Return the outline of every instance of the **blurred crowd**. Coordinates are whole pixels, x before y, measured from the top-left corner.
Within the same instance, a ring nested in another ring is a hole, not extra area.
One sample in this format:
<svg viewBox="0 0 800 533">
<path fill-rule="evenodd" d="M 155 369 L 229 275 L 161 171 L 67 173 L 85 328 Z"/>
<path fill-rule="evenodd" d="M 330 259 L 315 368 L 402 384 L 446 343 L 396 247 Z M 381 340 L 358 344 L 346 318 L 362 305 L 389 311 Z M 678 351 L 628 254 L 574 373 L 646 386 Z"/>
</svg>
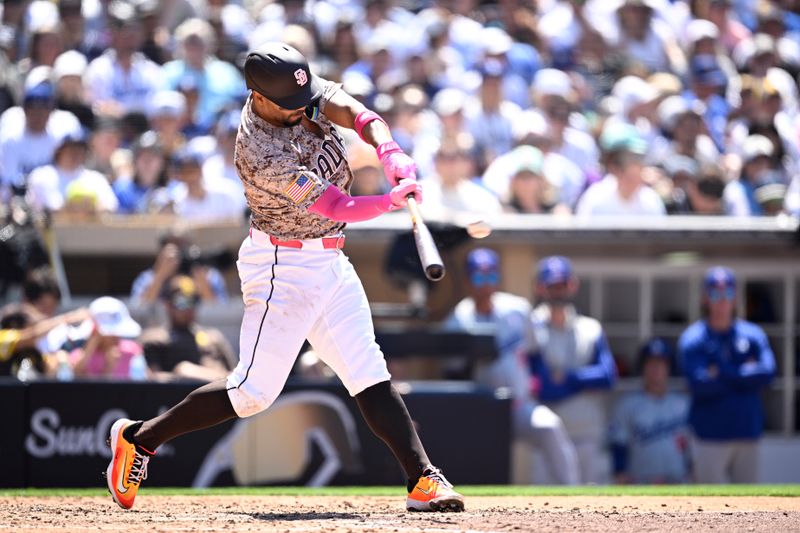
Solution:
<svg viewBox="0 0 800 533">
<path fill-rule="evenodd" d="M 207 220 L 243 217 L 246 205 L 233 162 L 233 144 L 246 91 L 241 71 L 245 51 L 267 40 L 283 40 L 303 52 L 318 75 L 331 79 L 385 117 L 401 147 L 415 158 L 427 195 L 426 210 L 441 216 L 453 211 L 551 213 L 561 216 L 699 214 L 757 215 L 800 214 L 798 73 L 800 69 L 800 6 L 790 0 L 647 0 L 437 1 L 413 0 L 241 1 L 198 0 L 4 0 L 0 20 L 0 196 L 21 196 L 37 209 L 74 212 L 167 213 Z M 354 193 L 367 194 L 386 188 L 377 159 L 351 134 L 350 160 L 358 175 Z"/>
</svg>

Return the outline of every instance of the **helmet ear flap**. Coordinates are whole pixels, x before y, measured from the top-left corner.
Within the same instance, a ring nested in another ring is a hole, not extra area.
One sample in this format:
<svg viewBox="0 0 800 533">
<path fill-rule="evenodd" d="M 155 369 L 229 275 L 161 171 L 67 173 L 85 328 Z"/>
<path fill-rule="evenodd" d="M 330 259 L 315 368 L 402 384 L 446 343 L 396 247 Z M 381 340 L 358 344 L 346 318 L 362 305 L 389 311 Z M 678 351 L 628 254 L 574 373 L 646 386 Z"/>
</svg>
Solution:
<svg viewBox="0 0 800 533">
<path fill-rule="evenodd" d="M 305 116 L 310 120 L 314 121 L 318 118 L 320 113 L 319 106 L 319 101 L 320 100 L 316 99 L 306 106 L 304 112 Z"/>
</svg>

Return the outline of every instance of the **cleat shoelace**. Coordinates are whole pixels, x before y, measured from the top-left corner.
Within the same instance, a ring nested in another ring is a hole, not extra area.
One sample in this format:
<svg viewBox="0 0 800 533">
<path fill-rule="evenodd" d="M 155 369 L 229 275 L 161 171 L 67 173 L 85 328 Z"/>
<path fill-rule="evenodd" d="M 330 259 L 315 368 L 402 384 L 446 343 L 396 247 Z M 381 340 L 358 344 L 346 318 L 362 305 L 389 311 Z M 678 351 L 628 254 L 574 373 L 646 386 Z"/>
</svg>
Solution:
<svg viewBox="0 0 800 533">
<path fill-rule="evenodd" d="M 426 469 L 423 475 L 428 478 L 435 481 L 444 487 L 452 489 L 453 485 L 445 478 L 442 471 L 435 467 L 431 467 Z"/>
<path fill-rule="evenodd" d="M 129 484 L 134 484 L 138 486 L 142 481 L 147 479 L 147 468 L 149 460 L 149 457 L 136 451 L 135 450 L 134 459 L 127 480 Z"/>
</svg>

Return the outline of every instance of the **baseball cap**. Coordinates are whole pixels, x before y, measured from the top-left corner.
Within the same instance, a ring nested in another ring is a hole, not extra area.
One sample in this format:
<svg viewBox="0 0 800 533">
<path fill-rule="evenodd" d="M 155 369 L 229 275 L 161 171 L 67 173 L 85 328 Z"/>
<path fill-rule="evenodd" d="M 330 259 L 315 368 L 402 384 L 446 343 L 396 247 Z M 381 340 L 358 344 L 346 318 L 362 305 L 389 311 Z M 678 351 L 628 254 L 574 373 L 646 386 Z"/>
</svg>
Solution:
<svg viewBox="0 0 800 533">
<path fill-rule="evenodd" d="M 660 337 L 654 337 L 644 344 L 641 348 L 639 354 L 642 361 L 648 358 L 660 358 L 670 360 L 672 356 L 672 351 L 668 342 L 664 339 Z"/>
<path fill-rule="evenodd" d="M 88 144 L 88 134 L 81 128 L 74 131 L 70 131 L 61 137 L 57 146 L 56 147 L 56 152 L 69 145 L 78 145 L 86 147 Z"/>
<path fill-rule="evenodd" d="M 640 371 L 642 371 L 646 362 L 651 359 L 659 359 L 665 361 L 670 368 L 673 362 L 673 351 L 669 342 L 663 338 L 659 337 L 653 337 L 640 347 L 637 363 Z"/>
<path fill-rule="evenodd" d="M 113 0 L 108 7 L 108 19 L 111 27 L 117 29 L 127 27 L 134 27 L 139 24 L 139 15 L 134 5 L 124 0 Z"/>
<path fill-rule="evenodd" d="M 487 55 L 502 55 L 507 53 L 512 48 L 513 42 L 508 33 L 501 28 L 495 26 L 491 26 L 483 29 L 481 33 L 482 42 L 484 46 L 484 53 Z"/>
<path fill-rule="evenodd" d="M 775 54 L 776 50 L 776 44 L 775 40 L 771 35 L 764 33 L 757 33 L 752 37 L 753 41 L 753 57 L 756 57 L 767 54 Z"/>
<path fill-rule="evenodd" d="M 705 19 L 694 19 L 686 27 L 685 34 L 687 42 L 692 45 L 703 39 L 710 39 L 716 41 L 719 37 L 719 30 L 713 22 Z"/>
<path fill-rule="evenodd" d="M 148 130 L 135 139 L 131 147 L 133 154 L 137 155 L 143 151 L 148 150 L 159 153 L 159 154 L 163 153 L 163 147 L 156 131 Z"/>
<path fill-rule="evenodd" d="M 647 143 L 638 132 L 633 125 L 621 122 L 613 122 L 604 128 L 599 138 L 600 147 L 606 152 L 625 151 L 640 155 L 644 155 L 647 151 Z"/>
<path fill-rule="evenodd" d="M 552 285 L 569 281 L 573 276 L 572 266 L 570 261 L 566 257 L 560 256 L 549 256 L 541 259 L 538 265 L 537 281 L 546 285 Z"/>
<path fill-rule="evenodd" d="M 112 297 L 102 297 L 91 302 L 89 309 L 89 313 L 96 325 L 98 332 L 102 335 L 130 338 L 137 337 L 141 332 L 141 326 L 131 318 L 130 314 L 125 304 L 121 301 Z"/>
<path fill-rule="evenodd" d="M 523 143 L 512 150 L 512 152 L 527 145 L 531 136 L 538 138 L 551 138 L 552 134 L 546 119 L 542 113 L 537 111 L 527 110 L 517 117 L 512 124 L 512 134 L 516 142 Z"/>
<path fill-rule="evenodd" d="M 322 94 L 323 84 L 321 79 L 311 73 L 307 59 L 296 49 L 286 44 L 279 42 L 270 42 L 262 45 L 247 54 L 244 66 L 246 84 L 248 88 L 257 92 L 284 109 L 298 109 L 308 105 Z"/>
<path fill-rule="evenodd" d="M 55 96 L 55 91 L 51 80 L 52 72 L 52 67 L 42 65 L 33 68 L 28 74 L 25 79 L 23 89 L 23 101 L 26 102 L 30 100 L 52 100 Z"/>
<path fill-rule="evenodd" d="M 704 276 L 703 286 L 706 292 L 719 288 L 736 288 L 736 280 L 734 272 L 729 268 L 722 266 L 714 266 L 707 270 Z"/>
<path fill-rule="evenodd" d="M 542 152 L 536 147 L 524 145 L 516 148 L 510 153 L 513 153 L 515 162 L 514 173 L 527 172 L 538 175 L 542 175 L 544 160 Z"/>
<path fill-rule="evenodd" d="M 469 276 L 471 285 L 479 287 L 484 286 L 494 286 L 498 285 L 500 280 L 499 265 L 499 255 L 494 251 L 487 248 L 477 248 L 469 253 L 467 257 L 467 272 Z"/>
<path fill-rule="evenodd" d="M 780 208 L 783 204 L 786 196 L 787 186 L 782 183 L 767 183 L 756 188 L 754 194 L 756 200 L 762 208 L 773 206 Z"/>
<path fill-rule="evenodd" d="M 488 248 L 476 248 L 467 254 L 467 272 L 471 275 L 477 272 L 497 271 L 499 268 L 499 256 L 495 251 Z"/>
<path fill-rule="evenodd" d="M 555 95 L 567 98 L 570 94 L 572 90 L 571 80 L 567 74 L 561 70 L 550 68 L 546 68 L 540 70 L 535 74 L 532 87 L 537 94 L 544 95 Z"/>
<path fill-rule="evenodd" d="M 57 57 L 53 66 L 53 75 L 54 79 L 59 80 L 66 76 L 83 76 L 87 68 L 88 63 L 86 57 L 76 50 L 68 50 Z"/>
<path fill-rule="evenodd" d="M 181 92 L 165 90 L 156 93 L 153 97 L 148 109 L 148 118 L 164 116 L 175 118 L 182 116 L 186 109 L 186 98 Z"/>
<path fill-rule="evenodd" d="M 23 100 L 25 104 L 32 101 L 52 101 L 56 95 L 52 85 L 49 81 L 45 81 L 26 89 L 25 90 Z"/>
<path fill-rule="evenodd" d="M 436 93 L 432 101 L 431 108 L 440 116 L 449 116 L 454 114 L 463 110 L 466 104 L 467 96 L 464 92 L 456 88 L 445 88 Z"/>
<path fill-rule="evenodd" d="M 690 157 L 678 154 L 674 154 L 668 158 L 663 162 L 663 169 L 668 176 L 673 178 L 680 174 L 685 174 L 692 177 L 696 177 L 700 171 L 700 166 L 696 160 Z"/>
<path fill-rule="evenodd" d="M 637 76 L 628 75 L 622 78 L 617 81 L 612 88 L 611 95 L 618 99 L 625 113 L 629 112 L 634 106 L 648 102 L 659 96 L 653 86 L 645 80 Z"/>
<path fill-rule="evenodd" d="M 657 113 L 659 125 L 664 129 L 668 131 L 673 131 L 680 117 L 688 113 L 692 113 L 699 117 L 703 117 L 705 113 L 705 105 L 699 100 L 695 100 L 689 101 L 683 97 L 678 95 L 673 95 L 663 100 L 659 105 L 657 109 Z"/>
<path fill-rule="evenodd" d="M 749 162 L 759 157 L 772 157 L 774 150 L 774 146 L 771 140 L 763 135 L 755 134 L 747 137 L 742 145 L 742 158 L 744 162 Z"/>
<path fill-rule="evenodd" d="M 193 308 L 199 303 L 200 299 L 196 286 L 191 277 L 183 275 L 180 275 L 173 278 L 170 282 L 165 296 L 165 300 L 178 310 L 185 310 Z"/>
</svg>

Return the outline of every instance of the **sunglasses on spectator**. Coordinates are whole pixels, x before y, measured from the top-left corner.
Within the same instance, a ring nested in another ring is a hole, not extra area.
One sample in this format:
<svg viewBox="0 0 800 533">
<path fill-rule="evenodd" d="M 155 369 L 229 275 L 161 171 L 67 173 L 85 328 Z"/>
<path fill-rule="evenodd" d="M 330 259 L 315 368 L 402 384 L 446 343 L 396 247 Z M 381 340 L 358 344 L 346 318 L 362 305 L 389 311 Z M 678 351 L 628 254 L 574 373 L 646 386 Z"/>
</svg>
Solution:
<svg viewBox="0 0 800 533">
<path fill-rule="evenodd" d="M 470 275 L 470 281 L 472 285 L 476 287 L 480 287 L 494 285 L 499 285 L 499 272 L 476 272 Z"/>
<path fill-rule="evenodd" d="M 708 291 L 708 298 L 710 302 L 715 303 L 724 300 L 730 301 L 735 299 L 735 288 L 731 287 L 725 287 L 723 288 L 713 288 Z"/>
</svg>

